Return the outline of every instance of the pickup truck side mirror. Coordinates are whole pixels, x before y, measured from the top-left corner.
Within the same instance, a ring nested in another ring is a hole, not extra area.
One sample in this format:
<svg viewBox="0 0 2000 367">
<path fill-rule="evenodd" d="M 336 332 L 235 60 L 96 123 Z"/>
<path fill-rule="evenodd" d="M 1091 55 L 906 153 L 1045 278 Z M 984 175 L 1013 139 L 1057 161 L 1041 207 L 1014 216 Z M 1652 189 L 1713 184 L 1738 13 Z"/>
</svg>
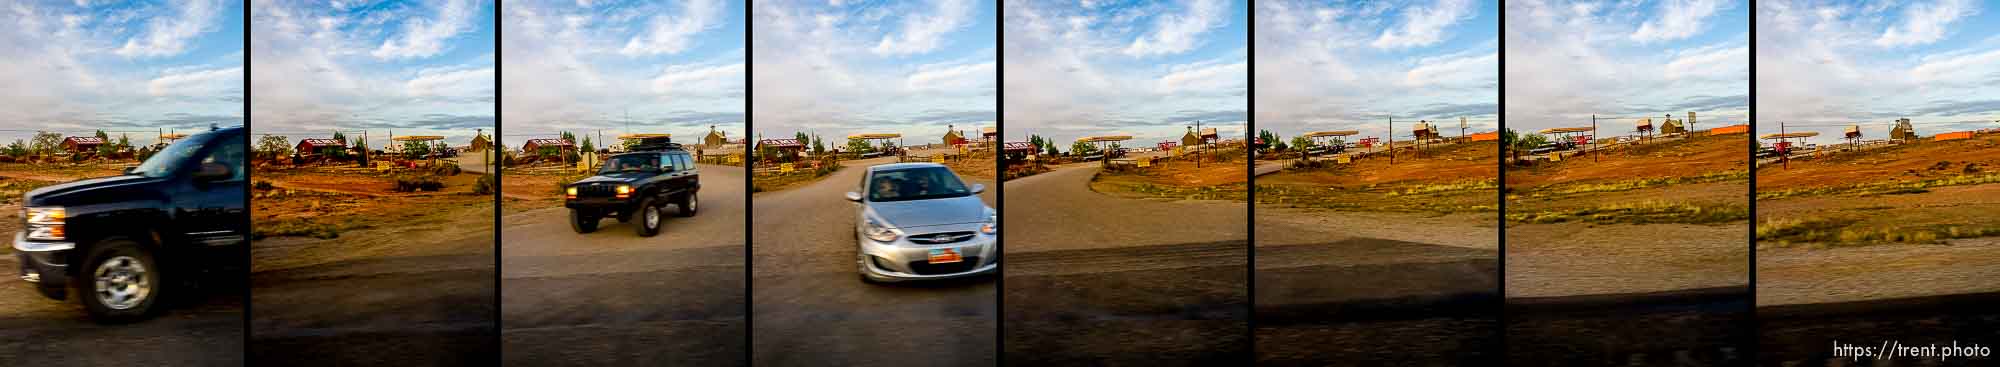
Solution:
<svg viewBox="0 0 2000 367">
<path fill-rule="evenodd" d="M 192 176 L 195 180 L 203 182 L 217 181 L 225 179 L 231 176 L 230 170 L 228 166 L 220 163 L 203 163 Z"/>
<path fill-rule="evenodd" d="M 981 193 L 985 190 L 985 186 L 982 184 L 973 184 L 970 188 L 970 192 L 973 194 L 977 194 Z"/>
<path fill-rule="evenodd" d="M 862 201 L 862 195 L 857 192 L 848 192 L 845 194 L 845 198 L 850 201 L 858 202 Z"/>
</svg>

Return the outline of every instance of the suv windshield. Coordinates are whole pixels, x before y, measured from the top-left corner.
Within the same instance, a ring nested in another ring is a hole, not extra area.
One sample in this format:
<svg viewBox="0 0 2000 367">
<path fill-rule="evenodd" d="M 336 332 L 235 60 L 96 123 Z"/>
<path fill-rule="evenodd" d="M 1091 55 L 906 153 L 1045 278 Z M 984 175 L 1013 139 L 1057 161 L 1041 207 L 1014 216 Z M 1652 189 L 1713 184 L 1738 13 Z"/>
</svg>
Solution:
<svg viewBox="0 0 2000 367">
<path fill-rule="evenodd" d="M 134 169 L 133 174 L 149 177 L 158 178 L 166 177 L 184 169 L 187 162 L 205 145 L 217 134 L 200 134 L 175 142 L 156 153 Z"/>
<path fill-rule="evenodd" d="M 609 174 L 625 172 L 653 172 L 660 167 L 660 162 L 657 155 L 651 154 L 630 154 L 611 157 L 598 171 L 599 174 Z"/>
<path fill-rule="evenodd" d="M 943 167 L 924 167 L 874 172 L 867 187 L 870 201 L 879 202 L 918 200 L 968 196 L 970 192 L 959 178 L 948 169 Z"/>
</svg>

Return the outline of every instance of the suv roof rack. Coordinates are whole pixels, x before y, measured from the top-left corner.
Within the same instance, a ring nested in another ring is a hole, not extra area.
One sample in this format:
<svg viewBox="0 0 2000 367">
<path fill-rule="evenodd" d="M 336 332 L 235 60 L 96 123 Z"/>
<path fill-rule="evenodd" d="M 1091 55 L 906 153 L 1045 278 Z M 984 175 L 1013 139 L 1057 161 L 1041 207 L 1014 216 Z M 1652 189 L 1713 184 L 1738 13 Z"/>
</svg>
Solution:
<svg viewBox="0 0 2000 367">
<path fill-rule="evenodd" d="M 646 138 L 642 139 L 637 143 L 629 147 L 628 151 L 636 152 L 643 151 L 673 151 L 684 150 L 681 144 L 671 142 L 671 138 L 660 137 L 658 138 Z"/>
</svg>

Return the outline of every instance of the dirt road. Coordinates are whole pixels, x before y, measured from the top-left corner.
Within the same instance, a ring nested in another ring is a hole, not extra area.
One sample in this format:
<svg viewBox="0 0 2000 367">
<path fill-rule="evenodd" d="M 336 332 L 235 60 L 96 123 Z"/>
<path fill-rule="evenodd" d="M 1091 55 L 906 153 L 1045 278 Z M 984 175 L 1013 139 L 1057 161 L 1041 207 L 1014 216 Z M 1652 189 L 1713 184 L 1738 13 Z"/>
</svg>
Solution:
<svg viewBox="0 0 2000 367">
<path fill-rule="evenodd" d="M 1248 237 L 1247 208 L 1241 202 L 1122 199 L 1091 191 L 1088 184 L 1099 167 L 1081 164 L 1007 182 L 1002 238 L 1005 243 L 1004 344 L 1009 365 L 1184 365 L 1239 364 L 1249 361 Z"/>
<path fill-rule="evenodd" d="M 842 195 L 856 186 L 867 166 L 894 162 L 894 158 L 842 162 L 848 167 L 811 183 L 785 190 L 757 194 L 751 201 L 756 220 L 752 228 L 752 292 L 753 364 L 762 366 L 837 365 L 954 366 L 991 365 L 996 355 L 994 339 L 997 333 L 994 285 L 991 278 L 973 278 L 961 281 L 899 285 L 868 285 L 859 281 L 854 261 L 856 248 L 853 227 L 857 208 Z M 991 180 L 970 180 L 989 187 L 981 196 L 990 204 L 996 200 Z"/>
<path fill-rule="evenodd" d="M 1274 365 L 1436 365 L 1489 363 L 1498 357 L 1495 348 L 1500 344 L 1497 242 L 1498 219 L 1494 215 L 1464 214 L 1441 216 L 1409 213 L 1297 210 L 1260 206 L 1257 215 L 1257 343 L 1259 363 Z"/>
<path fill-rule="evenodd" d="M 230 285 L 215 281 L 213 289 L 185 289 L 199 292 L 173 302 L 156 318 L 137 323 L 120 325 L 101 325 L 89 320 L 72 292 L 68 301 L 48 300 L 17 277 L 19 264 L 11 252 L 0 251 L 0 273 L 9 275 L 0 278 L 0 359 L 10 365 L 67 365 L 90 366 L 135 365 L 181 365 L 192 366 L 240 365 L 244 362 L 242 287 L 240 280 Z"/>
<path fill-rule="evenodd" d="M 378 228 L 342 233 L 339 238 L 324 240 L 296 237 L 271 238 L 253 242 L 251 347 L 248 355 L 251 365 L 491 365 L 498 362 L 499 352 L 495 347 L 495 266 L 493 247 L 492 206 L 436 209 L 456 211 L 446 220 L 394 228 Z"/>
<path fill-rule="evenodd" d="M 596 233 L 577 234 L 568 225 L 568 210 L 560 207 L 531 210 L 502 218 L 502 333 L 505 364 L 544 366 L 569 365 L 689 365 L 712 366 L 744 365 L 744 243 L 745 204 L 744 171 L 741 167 L 702 165 L 699 213 L 693 218 L 668 217 L 656 237 L 644 238 L 632 234 L 632 225 L 605 218 Z"/>
</svg>

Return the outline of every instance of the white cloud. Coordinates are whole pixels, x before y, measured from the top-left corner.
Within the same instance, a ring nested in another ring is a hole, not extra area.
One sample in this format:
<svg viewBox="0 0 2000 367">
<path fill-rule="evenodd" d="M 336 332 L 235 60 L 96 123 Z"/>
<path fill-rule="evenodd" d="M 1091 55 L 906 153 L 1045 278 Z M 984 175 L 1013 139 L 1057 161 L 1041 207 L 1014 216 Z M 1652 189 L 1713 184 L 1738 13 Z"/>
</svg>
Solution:
<svg viewBox="0 0 2000 367">
<path fill-rule="evenodd" d="M 1498 56 L 1495 52 L 1476 55 L 1455 55 L 1423 59 L 1416 66 L 1408 70 L 1402 80 L 1402 86 L 1416 88 L 1436 86 L 1449 86 L 1464 87 L 1488 84 L 1496 80 L 1495 70 L 1498 66 Z"/>
<path fill-rule="evenodd" d="M 1874 41 L 1874 45 L 1886 47 L 1918 45 L 1932 43 L 1944 38 L 1948 28 L 1958 20 L 1977 13 L 1977 5 L 1966 0 L 1942 0 L 1936 2 L 1910 5 L 1905 8 L 1903 22 L 1887 29 Z"/>
<path fill-rule="evenodd" d="M 676 16 L 661 15 L 651 19 L 647 33 L 631 37 L 619 53 L 629 56 L 671 54 L 682 52 L 693 45 L 694 35 L 714 29 L 719 26 L 718 22 L 722 15 L 722 9 L 717 0 L 691 0 L 682 3 L 682 12 Z M 579 24 L 570 24 L 574 27 Z"/>
<path fill-rule="evenodd" d="M 908 76 L 905 83 L 906 88 L 915 91 L 948 91 L 991 90 L 993 85 L 993 76 L 996 75 L 995 63 L 991 62 L 951 65 L 926 66 L 919 71 Z"/>
<path fill-rule="evenodd" d="M 216 97 L 231 94 L 240 94 L 243 71 L 241 67 L 229 67 L 225 68 L 181 71 L 175 70 L 149 81 L 147 91 L 151 96 Z"/>
<path fill-rule="evenodd" d="M 1235 62 L 1231 63 L 1204 63 L 1172 66 L 1169 73 L 1157 78 L 1156 93 L 1189 93 L 1200 94 L 1233 93 L 1242 91 L 1247 84 L 1248 72 L 1247 62 Z"/>
<path fill-rule="evenodd" d="M 396 35 L 385 40 L 369 54 L 381 59 L 401 59 L 434 57 L 448 49 L 447 41 L 476 27 L 472 24 L 478 16 L 477 12 L 481 7 L 475 0 L 447 0 L 433 8 L 435 12 L 426 17 L 419 17 L 405 20 L 403 29 Z"/>
<path fill-rule="evenodd" d="M 1749 49 L 1746 45 L 1734 47 L 1715 47 L 1685 51 L 1676 56 L 1664 68 L 1664 77 L 1670 80 L 1694 78 L 1733 78 L 1738 79 L 1746 77 L 1749 60 Z"/>
<path fill-rule="evenodd" d="M 880 55 L 903 55 L 925 53 L 932 51 L 942 45 L 945 34 L 957 31 L 969 21 L 972 13 L 970 0 L 931 0 L 931 13 L 910 15 L 903 18 L 900 32 L 883 36 L 871 52 Z"/>
<path fill-rule="evenodd" d="M 1703 20 L 1732 5 L 1726 0 L 1666 0 L 1660 6 L 1659 17 L 1645 21 L 1631 36 L 1632 39 L 1643 43 L 1684 39 L 1693 36 L 1704 29 Z"/>
<path fill-rule="evenodd" d="M 155 17 L 147 23 L 145 32 L 128 39 L 123 46 L 114 51 L 118 55 L 129 57 L 156 57 L 177 55 L 186 51 L 188 41 L 201 34 L 214 31 L 217 26 L 216 22 L 219 12 L 217 0 L 190 0 L 174 4 L 179 7 L 173 16 Z"/>
<path fill-rule="evenodd" d="M 421 70 L 416 77 L 405 82 L 406 91 L 411 97 L 440 97 L 471 98 L 488 97 L 492 96 L 494 68 L 489 67 L 480 68 L 455 68 Z"/>
<path fill-rule="evenodd" d="M 1203 35 L 1227 24 L 1230 13 L 1227 2 L 1220 0 L 1191 0 L 1183 3 L 1182 12 L 1162 14 L 1155 18 L 1152 30 L 1148 33 L 1135 39 L 1123 50 L 1124 54 L 1131 56 L 1149 56 L 1184 53 L 1198 46 Z"/>
<path fill-rule="evenodd" d="M 674 65 L 666 67 L 652 82 L 652 92 L 663 95 L 724 95 L 742 92 L 745 66 L 741 62 L 722 65 Z"/>
<path fill-rule="evenodd" d="M 1404 48 L 1434 45 L 1445 38 L 1445 29 L 1451 26 L 1472 18 L 1476 5 L 1470 0 L 1439 0 L 1426 6 L 1411 8 L 1404 11 L 1400 26 L 1384 30 L 1381 34 L 1371 45 L 1377 48 Z"/>
</svg>

